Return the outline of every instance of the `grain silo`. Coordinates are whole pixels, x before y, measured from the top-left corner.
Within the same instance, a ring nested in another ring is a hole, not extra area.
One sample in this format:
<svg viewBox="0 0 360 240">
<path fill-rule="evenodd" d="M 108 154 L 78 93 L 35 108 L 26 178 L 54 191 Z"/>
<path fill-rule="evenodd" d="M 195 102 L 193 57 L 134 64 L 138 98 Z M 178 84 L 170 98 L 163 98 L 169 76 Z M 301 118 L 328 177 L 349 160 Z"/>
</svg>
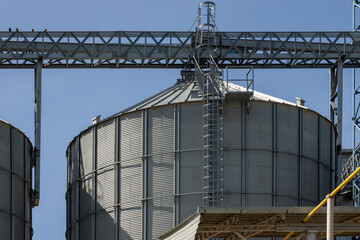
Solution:
<svg viewBox="0 0 360 240">
<path fill-rule="evenodd" d="M 166 232 L 196 211 L 197 207 L 203 205 L 202 118 L 202 98 L 200 90 L 194 80 L 185 80 L 113 116 L 96 123 L 80 133 L 70 144 L 67 150 L 68 171 L 67 204 L 67 239 L 154 239 Z M 221 205 L 225 207 L 244 206 L 308 206 L 315 205 L 330 191 L 335 179 L 335 145 L 336 133 L 333 124 L 324 117 L 300 104 L 295 104 L 256 91 L 250 101 L 230 100 L 225 99 L 223 113 L 223 181 Z M 231 91 L 243 91 L 242 87 L 230 84 Z"/>
<path fill-rule="evenodd" d="M 21 131 L 4 121 L 0 120 L 0 233 L 1 239 L 8 240 L 30 240 L 32 237 L 32 181 L 32 145 L 28 138 Z"/>
</svg>

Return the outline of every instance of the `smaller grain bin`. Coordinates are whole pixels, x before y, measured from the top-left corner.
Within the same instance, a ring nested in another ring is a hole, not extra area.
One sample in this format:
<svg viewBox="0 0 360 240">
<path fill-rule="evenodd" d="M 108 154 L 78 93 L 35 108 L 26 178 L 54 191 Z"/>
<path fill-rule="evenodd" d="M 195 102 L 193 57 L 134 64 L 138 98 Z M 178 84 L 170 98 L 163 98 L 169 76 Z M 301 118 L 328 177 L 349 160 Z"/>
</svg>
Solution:
<svg viewBox="0 0 360 240">
<path fill-rule="evenodd" d="M 31 204 L 32 200 L 32 144 L 25 134 L 5 121 L 0 120 L 0 238 L 3 240 L 30 240 L 32 237 L 32 208 Z"/>
</svg>

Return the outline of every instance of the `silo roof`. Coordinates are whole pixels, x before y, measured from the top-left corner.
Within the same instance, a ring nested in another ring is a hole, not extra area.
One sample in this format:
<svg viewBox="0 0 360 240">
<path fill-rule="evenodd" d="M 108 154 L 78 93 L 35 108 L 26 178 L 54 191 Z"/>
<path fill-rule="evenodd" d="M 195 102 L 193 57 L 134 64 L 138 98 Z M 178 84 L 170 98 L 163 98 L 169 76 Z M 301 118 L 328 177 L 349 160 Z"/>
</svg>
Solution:
<svg viewBox="0 0 360 240">
<path fill-rule="evenodd" d="M 114 116 L 125 113 L 139 110 L 171 104 L 187 102 L 193 102 L 202 101 L 202 97 L 200 92 L 200 88 L 194 80 L 190 80 L 188 81 L 182 81 L 158 93 L 153 96 L 122 111 L 114 115 Z M 303 107 L 291 102 L 272 96 L 256 91 L 253 92 L 252 100 L 268 101 L 273 102 L 279 103 L 283 103 L 294 106 Z M 228 83 L 228 92 L 245 92 L 246 88 L 232 83 Z"/>
</svg>

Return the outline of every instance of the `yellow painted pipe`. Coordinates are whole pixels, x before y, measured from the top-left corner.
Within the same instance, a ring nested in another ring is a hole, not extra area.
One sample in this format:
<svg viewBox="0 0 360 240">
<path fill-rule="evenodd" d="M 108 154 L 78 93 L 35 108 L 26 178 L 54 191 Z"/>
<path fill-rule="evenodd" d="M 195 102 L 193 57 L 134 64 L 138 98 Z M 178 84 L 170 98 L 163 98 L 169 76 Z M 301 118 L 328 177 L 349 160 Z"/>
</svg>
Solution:
<svg viewBox="0 0 360 240">
<path fill-rule="evenodd" d="M 290 233 L 286 235 L 283 239 L 284 240 L 286 240 L 294 234 L 294 232 L 290 232 Z"/>
<path fill-rule="evenodd" d="M 335 196 L 343 187 L 353 179 L 356 175 L 360 173 L 360 167 L 359 167 L 346 179 L 334 190 L 320 203 L 302 220 L 303 223 L 307 222 L 316 212 L 317 211 L 327 202 L 327 198 L 331 198 Z"/>
</svg>

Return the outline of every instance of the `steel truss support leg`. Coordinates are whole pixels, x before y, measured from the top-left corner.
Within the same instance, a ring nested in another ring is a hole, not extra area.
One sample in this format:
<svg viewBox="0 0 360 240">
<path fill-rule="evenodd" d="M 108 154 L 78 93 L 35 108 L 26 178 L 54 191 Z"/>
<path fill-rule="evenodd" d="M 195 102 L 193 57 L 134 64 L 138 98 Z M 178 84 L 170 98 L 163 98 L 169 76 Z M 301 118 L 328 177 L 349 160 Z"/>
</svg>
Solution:
<svg viewBox="0 0 360 240">
<path fill-rule="evenodd" d="M 34 104 L 34 114 L 35 132 L 34 137 L 35 141 L 34 150 L 34 155 L 35 175 L 35 185 L 33 201 L 33 206 L 37 206 L 39 205 L 40 193 L 40 155 L 41 133 L 41 96 L 42 64 L 43 64 L 42 59 L 40 59 L 36 62 L 35 73 L 34 90 L 35 92 L 34 97 L 35 95 Z"/>
<path fill-rule="evenodd" d="M 338 137 L 338 152 L 339 156 L 341 154 L 342 144 L 342 125 L 343 105 L 343 61 L 342 59 L 338 61 L 337 73 L 338 91 L 338 110 L 337 119 Z"/>
<path fill-rule="evenodd" d="M 335 68 L 331 68 L 329 71 L 330 75 L 330 94 L 329 98 L 330 102 L 329 109 L 329 117 L 330 121 L 334 123 L 335 119 L 335 115 L 337 110 L 336 107 L 335 100 L 337 96 L 336 87 L 337 89 L 337 80 L 335 77 Z"/>
<path fill-rule="evenodd" d="M 336 117 L 336 124 L 338 132 L 337 145 L 337 154 L 336 158 L 338 159 L 335 166 L 336 170 L 337 182 L 340 178 L 341 172 L 341 165 L 340 158 L 341 160 L 342 138 L 342 131 L 343 99 L 343 59 L 339 59 L 338 63 L 336 68 L 330 68 L 330 99 L 329 115 L 331 122 L 335 123 L 335 115 Z M 337 105 L 335 100 L 337 99 Z"/>
</svg>

